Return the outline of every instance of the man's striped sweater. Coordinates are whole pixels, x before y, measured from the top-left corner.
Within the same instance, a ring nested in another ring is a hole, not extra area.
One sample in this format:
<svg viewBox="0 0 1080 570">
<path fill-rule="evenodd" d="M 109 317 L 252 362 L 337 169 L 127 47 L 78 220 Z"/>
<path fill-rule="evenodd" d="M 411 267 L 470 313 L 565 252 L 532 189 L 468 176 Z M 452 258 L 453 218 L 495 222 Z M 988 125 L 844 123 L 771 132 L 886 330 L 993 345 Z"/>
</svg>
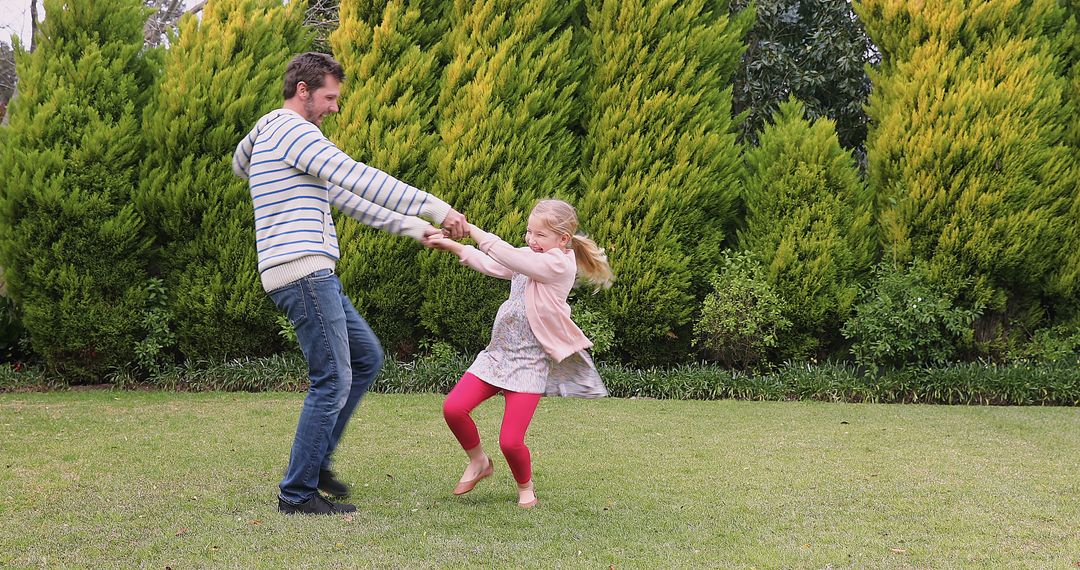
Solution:
<svg viewBox="0 0 1080 570">
<path fill-rule="evenodd" d="M 238 145 L 233 157 L 233 170 L 238 176 L 248 179 L 253 202 L 259 270 L 264 289 L 270 292 L 321 269 L 333 269 L 340 254 L 336 232 L 329 208 L 331 204 L 362 223 L 388 232 L 420 239 L 429 224 L 416 215 L 440 224 L 451 209 L 448 204 L 377 169 L 355 161 L 329 141 L 315 125 L 291 110 L 277 109 L 263 116 L 252 130 Z"/>
</svg>

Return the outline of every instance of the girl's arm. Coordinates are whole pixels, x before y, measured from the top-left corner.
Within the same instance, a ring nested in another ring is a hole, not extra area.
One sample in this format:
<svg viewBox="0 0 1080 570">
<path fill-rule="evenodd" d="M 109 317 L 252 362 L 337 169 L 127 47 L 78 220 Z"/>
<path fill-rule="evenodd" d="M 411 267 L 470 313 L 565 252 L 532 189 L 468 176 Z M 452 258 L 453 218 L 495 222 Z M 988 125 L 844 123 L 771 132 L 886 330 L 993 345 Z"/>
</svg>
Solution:
<svg viewBox="0 0 1080 570">
<path fill-rule="evenodd" d="M 469 224 L 470 236 L 475 240 L 480 251 L 487 254 L 490 258 L 514 272 L 523 274 L 538 282 L 549 282 L 556 281 L 568 272 L 576 272 L 576 268 L 573 263 L 568 263 L 569 259 L 565 256 L 561 256 L 547 252 L 542 253 L 516 248 L 495 235 L 481 230 L 474 225 Z"/>
<path fill-rule="evenodd" d="M 460 243 L 444 237 L 441 233 L 424 239 L 424 244 L 435 249 L 441 249 L 452 252 L 459 257 L 461 263 L 477 271 L 490 276 L 510 280 L 514 272 L 471 246 L 466 246 Z"/>
</svg>

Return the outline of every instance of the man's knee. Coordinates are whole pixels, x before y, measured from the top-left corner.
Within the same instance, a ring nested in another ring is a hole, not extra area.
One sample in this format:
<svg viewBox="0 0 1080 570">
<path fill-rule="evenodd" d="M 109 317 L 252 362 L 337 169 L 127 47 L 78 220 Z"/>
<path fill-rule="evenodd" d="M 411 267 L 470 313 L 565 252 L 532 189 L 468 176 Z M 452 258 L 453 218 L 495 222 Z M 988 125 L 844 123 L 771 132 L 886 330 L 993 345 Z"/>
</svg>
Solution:
<svg viewBox="0 0 1080 570">
<path fill-rule="evenodd" d="M 378 351 L 365 351 L 362 353 L 354 353 L 351 361 L 352 369 L 360 376 L 370 379 L 374 378 L 380 370 L 384 362 L 384 356 L 380 350 Z"/>
</svg>

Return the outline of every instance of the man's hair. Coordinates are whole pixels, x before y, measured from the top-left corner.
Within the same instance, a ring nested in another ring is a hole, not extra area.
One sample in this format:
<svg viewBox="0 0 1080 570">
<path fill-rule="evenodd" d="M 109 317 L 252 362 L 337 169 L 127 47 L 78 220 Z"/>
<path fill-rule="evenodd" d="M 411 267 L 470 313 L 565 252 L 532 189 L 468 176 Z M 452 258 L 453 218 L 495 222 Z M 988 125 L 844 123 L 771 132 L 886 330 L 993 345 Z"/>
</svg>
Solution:
<svg viewBox="0 0 1080 570">
<path fill-rule="evenodd" d="M 307 52 L 297 56 L 289 62 L 284 75 L 284 99 L 288 100 L 295 96 L 298 82 L 304 82 L 307 86 L 309 91 L 314 91 L 324 85 L 326 75 L 331 75 L 339 81 L 344 81 L 344 70 L 340 63 L 330 56 L 326 54 L 315 52 Z"/>
</svg>

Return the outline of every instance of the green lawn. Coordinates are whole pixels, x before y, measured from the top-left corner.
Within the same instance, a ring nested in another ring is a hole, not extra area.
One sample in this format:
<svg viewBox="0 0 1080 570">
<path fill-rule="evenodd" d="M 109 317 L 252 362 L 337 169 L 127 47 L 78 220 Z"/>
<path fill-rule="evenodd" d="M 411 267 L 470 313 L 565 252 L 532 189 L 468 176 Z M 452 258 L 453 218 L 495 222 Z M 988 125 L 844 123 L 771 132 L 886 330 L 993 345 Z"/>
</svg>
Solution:
<svg viewBox="0 0 1080 570">
<path fill-rule="evenodd" d="M 179 568 L 226 567 L 544 567 L 627 568 L 1076 568 L 1080 560 L 1080 409 L 793 403 L 543 399 L 530 433 L 540 507 L 531 511 L 518 510 L 510 471 L 498 456 L 495 476 L 462 498 L 449 495 L 464 465 L 463 456 L 441 419 L 439 395 L 371 395 L 359 409 L 338 455 L 338 474 L 358 488 L 353 517 L 285 517 L 276 512 L 276 484 L 284 468 L 302 394 L 94 392 L 0 395 L 0 567 Z M 475 412 L 486 442 L 496 454 L 501 401 L 494 400 Z"/>
</svg>

